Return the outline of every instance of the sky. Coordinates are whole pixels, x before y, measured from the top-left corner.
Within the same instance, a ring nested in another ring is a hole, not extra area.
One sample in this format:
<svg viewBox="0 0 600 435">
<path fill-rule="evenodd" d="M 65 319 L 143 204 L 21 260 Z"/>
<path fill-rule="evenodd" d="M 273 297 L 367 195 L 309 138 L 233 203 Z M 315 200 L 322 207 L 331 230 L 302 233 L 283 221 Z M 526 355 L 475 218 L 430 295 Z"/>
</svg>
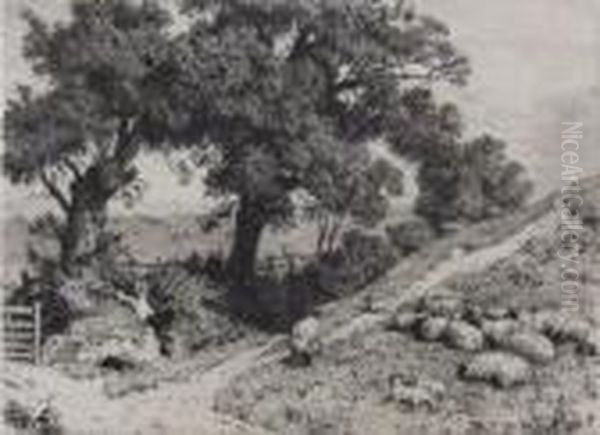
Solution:
<svg viewBox="0 0 600 435">
<path fill-rule="evenodd" d="M 457 103 L 462 110 L 469 136 L 490 132 L 505 139 L 510 145 L 510 152 L 527 165 L 541 193 L 560 186 L 560 136 L 562 122 L 579 121 L 584 123 L 584 138 L 580 150 L 580 164 L 588 174 L 600 171 L 600 0 L 414 0 L 417 8 L 441 19 L 451 27 L 453 41 L 470 58 L 474 72 L 467 86 L 459 89 L 439 89 L 440 98 Z M 3 77 L 4 95 L 11 95 L 17 83 L 30 82 L 33 78 L 20 53 L 23 28 L 18 12 L 27 4 L 50 19 L 63 19 L 66 15 L 68 0 L 2 0 Z M 144 198 L 132 212 L 155 215 L 200 211 L 203 202 L 189 199 L 199 196 L 200 182 L 196 180 L 186 187 L 179 185 L 159 157 L 148 157 L 140 163 L 149 186 Z M 4 179 L 0 182 L 5 204 L 2 212 L 28 214 L 38 211 L 43 198 L 43 192 L 10 188 Z M 119 204 L 114 207 L 122 213 Z"/>
</svg>

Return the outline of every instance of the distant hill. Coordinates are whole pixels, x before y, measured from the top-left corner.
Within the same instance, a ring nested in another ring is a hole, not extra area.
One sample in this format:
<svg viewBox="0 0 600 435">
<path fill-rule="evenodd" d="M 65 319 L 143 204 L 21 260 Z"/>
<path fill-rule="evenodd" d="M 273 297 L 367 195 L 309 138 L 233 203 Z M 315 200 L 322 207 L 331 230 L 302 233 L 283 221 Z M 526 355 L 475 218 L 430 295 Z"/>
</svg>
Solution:
<svg viewBox="0 0 600 435">
<path fill-rule="evenodd" d="M 194 252 L 205 254 L 213 252 L 227 252 L 231 235 L 230 228 L 219 229 L 208 235 L 202 231 L 195 215 L 189 214 L 182 214 L 165 217 L 156 217 L 145 215 L 122 216 L 114 218 L 110 225 L 113 229 L 122 234 L 131 254 L 141 261 L 150 262 L 159 259 L 182 259 Z M 513 217 L 492 220 L 475 226 L 470 232 L 468 244 L 493 244 L 495 235 L 511 231 L 515 232 L 551 211 L 560 195 L 558 190 L 543 198 L 535 201 Z M 6 217 L 2 226 L 4 243 L 2 265 L 4 282 L 15 280 L 26 264 L 27 245 L 29 237 L 28 220 L 21 216 Z M 280 255 L 283 249 L 292 252 L 307 254 L 311 253 L 314 247 L 316 235 L 315 225 L 304 224 L 302 228 L 295 228 L 282 231 L 268 231 L 261 243 L 261 255 Z M 598 199 L 593 202 L 600 204 L 600 174 L 581 181 L 586 188 L 588 198 L 592 194 Z M 410 212 L 404 204 L 394 208 L 388 221 L 392 221 L 410 216 Z"/>
<path fill-rule="evenodd" d="M 227 253 L 231 234 L 230 228 L 219 229 L 209 234 L 203 232 L 194 215 L 174 215 L 162 218 L 144 215 L 134 215 L 114 218 L 109 225 L 113 230 L 123 235 L 123 241 L 135 258 L 143 262 L 150 262 L 160 259 L 184 259 L 194 252 L 205 254 L 216 252 Z M 27 246 L 31 239 L 28 228 L 29 220 L 21 216 L 7 217 L 1 224 L 3 241 L 2 260 L 2 282 L 11 282 L 18 278 L 21 271 L 27 265 Z M 279 255 L 285 248 L 288 252 L 309 253 L 314 249 L 315 229 L 313 225 L 306 225 L 302 227 L 284 231 L 268 231 L 261 244 L 261 255 Z"/>
</svg>

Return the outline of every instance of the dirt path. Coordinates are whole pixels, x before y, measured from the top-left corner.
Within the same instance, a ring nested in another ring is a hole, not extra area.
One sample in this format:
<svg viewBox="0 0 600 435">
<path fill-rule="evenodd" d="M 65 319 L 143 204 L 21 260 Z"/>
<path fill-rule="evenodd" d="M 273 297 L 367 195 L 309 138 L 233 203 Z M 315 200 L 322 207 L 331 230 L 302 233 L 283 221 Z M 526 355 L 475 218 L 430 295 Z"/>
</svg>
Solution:
<svg viewBox="0 0 600 435">
<path fill-rule="evenodd" d="M 272 342 L 264 346 L 248 350 L 185 383 L 166 383 L 154 390 L 132 394 L 116 399 L 109 399 L 103 392 L 102 383 L 97 381 L 73 380 L 51 369 L 10 364 L 5 366 L 2 374 L 3 396 L 34 408 L 48 401 L 59 413 L 59 418 L 68 435 L 133 435 L 196 434 L 209 435 L 266 435 L 265 431 L 251 427 L 230 417 L 212 411 L 215 394 L 236 376 L 255 364 L 263 352 L 270 348 Z"/>
</svg>

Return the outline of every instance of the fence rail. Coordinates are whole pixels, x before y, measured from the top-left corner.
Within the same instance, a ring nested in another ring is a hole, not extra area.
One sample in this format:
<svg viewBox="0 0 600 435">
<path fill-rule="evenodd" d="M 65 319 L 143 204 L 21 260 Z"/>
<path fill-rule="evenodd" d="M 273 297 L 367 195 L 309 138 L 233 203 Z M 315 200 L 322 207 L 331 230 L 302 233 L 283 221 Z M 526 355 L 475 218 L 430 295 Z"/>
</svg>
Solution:
<svg viewBox="0 0 600 435">
<path fill-rule="evenodd" d="M 41 304 L 38 301 L 31 306 L 3 306 L 3 355 L 6 360 L 18 362 L 27 362 L 35 364 L 41 364 L 41 340 L 42 336 L 41 313 Z"/>
</svg>

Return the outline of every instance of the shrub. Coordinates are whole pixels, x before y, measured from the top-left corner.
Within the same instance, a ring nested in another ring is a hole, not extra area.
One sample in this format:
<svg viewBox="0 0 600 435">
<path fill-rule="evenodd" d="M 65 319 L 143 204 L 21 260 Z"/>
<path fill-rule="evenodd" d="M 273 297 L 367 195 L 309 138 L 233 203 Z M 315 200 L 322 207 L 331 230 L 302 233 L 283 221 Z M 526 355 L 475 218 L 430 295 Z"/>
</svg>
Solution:
<svg viewBox="0 0 600 435">
<path fill-rule="evenodd" d="M 312 286 L 318 292 L 317 299 L 334 299 L 351 293 L 364 287 L 382 275 L 396 263 L 396 256 L 393 249 L 386 239 L 382 235 L 368 233 L 358 229 L 354 229 L 344 234 L 340 246 L 330 255 L 308 266 L 306 272 L 305 283 Z"/>
<path fill-rule="evenodd" d="M 227 313 L 224 300 L 225 290 L 215 283 L 202 276 L 193 276 L 175 265 L 164 270 L 155 272 L 152 276 L 146 278 L 151 282 L 150 293 L 150 302 L 156 312 L 151 320 L 155 330 L 161 342 L 163 352 L 172 356 L 184 356 L 212 344 L 222 344 L 238 337 L 242 331 Z"/>
<path fill-rule="evenodd" d="M 409 255 L 420 250 L 432 242 L 435 237 L 435 233 L 431 226 L 424 220 L 419 219 L 409 221 L 391 225 L 386 227 L 386 233 L 391 244 L 397 252 L 403 255 Z"/>
</svg>

